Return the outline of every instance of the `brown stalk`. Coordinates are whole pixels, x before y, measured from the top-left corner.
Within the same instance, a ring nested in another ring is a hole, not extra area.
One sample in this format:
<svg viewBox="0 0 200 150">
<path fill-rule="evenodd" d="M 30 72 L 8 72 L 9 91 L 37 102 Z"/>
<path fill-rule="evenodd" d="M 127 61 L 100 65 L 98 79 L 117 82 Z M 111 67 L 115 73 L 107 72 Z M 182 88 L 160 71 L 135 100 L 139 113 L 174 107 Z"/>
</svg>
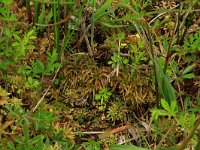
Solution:
<svg viewBox="0 0 200 150">
<path fill-rule="evenodd" d="M 127 125 L 119 127 L 118 127 L 114 129 L 107 131 L 100 135 L 99 134 L 99 138 L 103 139 L 109 137 L 110 135 L 118 133 L 128 129 L 132 127 L 131 125 Z"/>
<path fill-rule="evenodd" d="M 59 25 L 66 22 L 70 19 L 71 15 L 71 13 L 69 13 L 64 19 L 58 22 L 51 24 L 38 24 L 36 23 L 37 26 L 47 27 L 51 27 Z"/>
</svg>

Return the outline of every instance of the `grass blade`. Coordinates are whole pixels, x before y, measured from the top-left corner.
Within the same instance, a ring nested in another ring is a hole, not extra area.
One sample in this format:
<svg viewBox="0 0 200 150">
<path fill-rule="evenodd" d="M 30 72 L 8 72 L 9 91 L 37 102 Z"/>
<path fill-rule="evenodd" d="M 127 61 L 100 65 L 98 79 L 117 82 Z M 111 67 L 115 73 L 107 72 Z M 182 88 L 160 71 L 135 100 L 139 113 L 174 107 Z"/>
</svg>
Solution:
<svg viewBox="0 0 200 150">
<path fill-rule="evenodd" d="M 158 63 L 154 60 L 153 60 L 156 66 L 157 78 L 158 82 L 158 86 L 160 93 L 164 99 L 168 101 L 168 102 L 170 105 L 172 101 L 176 100 L 176 98 L 175 91 L 170 82 L 168 78 L 164 73 L 162 69 Z"/>
<path fill-rule="evenodd" d="M 94 22 L 98 20 L 101 16 L 105 15 L 105 10 L 109 8 L 109 7 L 113 1 L 114 0 L 107 0 L 94 14 Z"/>
</svg>

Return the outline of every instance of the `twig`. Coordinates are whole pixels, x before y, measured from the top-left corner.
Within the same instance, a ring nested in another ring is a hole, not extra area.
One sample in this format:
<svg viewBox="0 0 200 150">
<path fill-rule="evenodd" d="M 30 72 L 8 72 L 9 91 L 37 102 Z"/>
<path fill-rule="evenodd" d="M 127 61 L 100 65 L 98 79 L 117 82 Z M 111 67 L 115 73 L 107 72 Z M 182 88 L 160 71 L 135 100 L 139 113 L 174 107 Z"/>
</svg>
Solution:
<svg viewBox="0 0 200 150">
<path fill-rule="evenodd" d="M 127 56 L 127 57 L 131 54 L 125 53 L 120 53 L 121 56 Z"/>
<path fill-rule="evenodd" d="M 100 137 L 98 138 L 102 139 L 106 138 L 113 134 L 115 134 L 121 132 L 130 128 L 132 128 L 132 126 L 130 125 L 123 125 L 125 126 L 118 127 L 114 129 L 107 131 L 106 131 L 98 136 Z"/>
<path fill-rule="evenodd" d="M 56 72 L 53 79 L 52 80 L 51 84 L 49 85 L 46 91 L 38 102 L 37 104 L 32 111 L 32 112 L 36 112 L 35 111 L 39 105 L 44 99 L 44 97 L 45 97 L 52 86 L 52 85 L 55 80 L 60 69 L 59 67 L 56 71 Z"/>
<path fill-rule="evenodd" d="M 86 27 L 86 22 L 85 24 L 86 18 L 86 16 L 84 16 L 81 23 L 81 29 L 83 33 L 84 39 L 85 39 L 88 50 L 88 52 L 89 56 L 93 57 L 94 53 L 92 49 L 89 41 L 87 36 L 85 35 L 88 35 L 84 32 L 87 28 Z"/>
<path fill-rule="evenodd" d="M 75 49 L 80 45 L 84 38 L 84 36 L 88 31 L 88 30 L 91 26 L 91 24 L 87 26 L 87 27 L 82 34 L 78 42 L 77 43 L 72 49 L 73 51 Z"/>
<path fill-rule="evenodd" d="M 136 139 L 134 138 L 130 138 L 132 139 L 129 139 L 125 141 L 118 143 L 117 144 L 121 145 L 132 141 Z"/>
<path fill-rule="evenodd" d="M 66 18 L 58 22 L 51 24 L 37 24 L 37 23 L 34 25 L 45 27 L 51 27 L 59 25 L 68 21 L 71 17 L 71 13 L 69 13 L 66 17 Z"/>
<path fill-rule="evenodd" d="M 105 132 L 103 131 L 93 131 L 81 132 L 82 131 L 74 133 L 77 135 L 80 133 L 87 134 L 87 135 L 98 134 L 103 134 Z"/>
<path fill-rule="evenodd" d="M 90 45 L 90 43 L 87 36 L 88 30 L 91 26 L 91 24 L 89 24 L 86 28 L 86 22 L 85 24 L 86 18 L 86 16 L 83 16 L 80 22 L 81 24 L 81 30 L 79 31 L 83 32 L 80 34 L 82 34 L 78 42 L 77 43 L 72 49 L 73 50 L 79 46 L 83 40 L 84 38 L 88 49 L 88 53 L 90 57 L 93 57 L 94 53 L 93 51 L 93 47 L 94 46 Z"/>
<path fill-rule="evenodd" d="M 165 139 L 175 126 L 174 124 L 173 126 L 171 126 L 162 138 L 161 140 L 155 149 L 159 149 L 161 145 L 164 141 Z"/>
<path fill-rule="evenodd" d="M 154 22 L 157 18 L 169 12 L 163 12 L 165 13 L 161 13 L 154 18 L 148 23 L 149 25 Z M 173 10 L 175 8 L 179 6 L 179 4 L 170 9 L 168 10 Z"/>
<path fill-rule="evenodd" d="M 59 67 L 56 71 L 51 83 L 48 87 L 46 91 L 38 102 L 36 106 L 33 108 L 32 112 L 36 112 L 35 111 L 40 104 L 44 99 L 44 98 L 47 94 L 52 86 L 57 76 L 58 72 L 59 72 L 61 67 Z M 67 17 L 63 20 L 59 22 L 52 24 L 47 25 L 47 27 L 54 26 L 61 24 L 69 20 L 71 16 L 71 13 L 69 13 Z M 62 58 L 63 50 L 61 50 L 61 56 L 60 61 L 62 64 L 63 56 Z"/>
<path fill-rule="evenodd" d="M 112 76 L 113 76 L 117 69 L 116 67 L 108 76 L 106 80 L 106 83 L 110 82 L 111 75 Z"/>
<path fill-rule="evenodd" d="M 116 77 L 118 77 L 119 73 L 119 63 L 118 61 L 116 68 Z M 120 54 L 120 50 L 121 40 L 119 40 L 118 43 L 118 56 Z"/>
<path fill-rule="evenodd" d="M 93 55 L 93 51 L 90 44 L 87 36 L 85 34 L 84 36 L 88 50 L 88 52 L 89 56 L 93 57 L 94 53 Z"/>
</svg>

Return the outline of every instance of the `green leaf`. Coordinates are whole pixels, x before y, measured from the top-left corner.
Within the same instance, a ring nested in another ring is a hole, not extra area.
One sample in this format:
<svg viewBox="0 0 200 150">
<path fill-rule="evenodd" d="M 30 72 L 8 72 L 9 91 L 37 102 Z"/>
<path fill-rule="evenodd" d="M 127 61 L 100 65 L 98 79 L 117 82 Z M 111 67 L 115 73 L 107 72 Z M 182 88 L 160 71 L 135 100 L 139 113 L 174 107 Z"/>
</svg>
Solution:
<svg viewBox="0 0 200 150">
<path fill-rule="evenodd" d="M 161 99 L 161 104 L 163 108 L 169 112 L 171 112 L 171 110 L 169 104 L 165 99 Z"/>
<path fill-rule="evenodd" d="M 112 24 L 108 22 L 102 21 L 100 23 L 105 26 L 107 27 L 116 28 L 125 27 L 127 25 L 116 25 L 112 23 Z"/>
<path fill-rule="evenodd" d="M 32 50 L 37 48 L 33 45 L 26 45 L 26 48 L 27 50 L 32 49 Z"/>
<path fill-rule="evenodd" d="M 23 125 L 23 129 L 22 127 L 23 131 L 23 132 L 25 139 L 25 141 L 28 141 L 29 137 L 29 123 L 25 122 Z"/>
<path fill-rule="evenodd" d="M 121 145 L 113 144 L 115 145 L 110 145 L 110 150 L 150 150 L 150 149 L 139 147 L 138 147 L 134 145 Z"/>
<path fill-rule="evenodd" d="M 184 106 L 185 110 L 187 110 L 189 106 L 191 101 L 191 97 L 187 96 L 186 96 L 184 100 Z"/>
<path fill-rule="evenodd" d="M 9 141 L 8 140 L 7 145 L 8 147 L 13 150 L 17 150 L 16 149 L 14 145 L 13 142 Z"/>
<path fill-rule="evenodd" d="M 4 21 L 15 21 L 17 17 L 17 15 L 16 14 L 12 14 L 9 17 L 6 18 L 4 17 L 3 19 L 1 16 L 0 18 L 2 18 L 2 20 L 4 20 Z M 1 20 L 1 19 L 0 19 Z"/>
<path fill-rule="evenodd" d="M 193 68 L 194 66 L 195 68 L 195 64 L 193 64 L 189 66 L 182 72 L 182 75 L 184 75 L 191 71 Z"/>
<path fill-rule="evenodd" d="M 120 40 L 124 40 L 125 38 L 125 34 L 122 32 L 118 34 L 119 41 Z"/>
<path fill-rule="evenodd" d="M 53 18 L 53 13 L 52 8 L 51 10 L 46 17 L 45 24 L 48 24 L 51 20 L 52 16 Z"/>
<path fill-rule="evenodd" d="M 0 20 L 5 21 L 12 21 L 16 20 L 17 16 L 16 14 L 13 14 L 8 17 L 7 16 L 3 17 L 0 16 Z"/>
<path fill-rule="evenodd" d="M 194 112 L 193 112 L 189 113 L 190 118 L 189 116 L 189 125 L 191 129 L 194 125 L 196 118 L 195 120 L 195 116 Z"/>
<path fill-rule="evenodd" d="M 184 129 L 186 122 L 187 124 L 186 113 L 182 112 L 179 116 L 178 120 L 177 125 L 181 125 Z"/>
<path fill-rule="evenodd" d="M 100 100 L 101 99 L 101 95 L 100 94 L 96 94 L 95 96 L 95 100 Z"/>
<path fill-rule="evenodd" d="M 110 65 L 113 64 L 113 61 L 108 61 L 109 66 Z"/>
<path fill-rule="evenodd" d="M 7 37 L 11 38 L 12 36 L 12 31 L 8 28 L 4 28 L 4 32 Z"/>
<path fill-rule="evenodd" d="M 29 84 L 32 84 L 33 80 L 32 77 L 28 77 L 28 79 L 27 79 Z"/>
<path fill-rule="evenodd" d="M 24 118 L 24 122 L 29 129 L 30 126 L 30 122 L 28 118 L 24 117 L 22 118 Z"/>
<path fill-rule="evenodd" d="M 194 107 L 196 108 L 192 108 L 187 111 L 189 111 L 200 112 L 200 107 Z"/>
<path fill-rule="evenodd" d="M 42 140 L 43 139 L 43 135 L 37 135 L 39 136 L 34 136 L 30 141 L 29 139 L 30 143 L 34 144 L 39 142 L 38 141 Z"/>
<path fill-rule="evenodd" d="M 5 60 L 4 59 L 1 63 L 0 61 L 0 69 L 5 70 L 3 71 L 7 70 L 7 68 L 10 64 L 14 64 L 12 63 L 14 62 L 8 59 Z"/>
<path fill-rule="evenodd" d="M 152 109 L 151 112 L 150 122 L 152 123 L 154 121 L 158 119 L 158 114 L 157 109 Z"/>
<path fill-rule="evenodd" d="M 126 21 L 135 20 L 133 21 L 141 19 L 144 15 L 143 13 L 138 13 L 140 14 L 138 14 L 136 13 L 127 15 L 124 17 L 112 20 L 115 22 L 120 21 Z"/>
<path fill-rule="evenodd" d="M 30 29 L 32 30 L 28 31 L 27 36 L 30 38 L 32 35 L 33 34 L 35 33 L 35 30 L 34 29 Z M 35 37 L 36 36 L 34 36 L 34 37 Z"/>
<path fill-rule="evenodd" d="M 159 149 L 157 150 L 177 150 L 178 146 L 171 146 L 173 147 Z"/>
<path fill-rule="evenodd" d="M 0 2 L 6 4 L 6 5 L 10 5 L 13 1 L 14 0 L 0 0 Z"/>
<path fill-rule="evenodd" d="M 13 112 L 12 108 L 11 108 L 10 104 L 5 104 L 5 108 L 11 112 Z"/>
<path fill-rule="evenodd" d="M 128 59 L 124 59 L 123 62 L 126 66 L 127 65 L 129 61 Z"/>
<path fill-rule="evenodd" d="M 171 102 L 170 108 L 171 112 L 177 113 L 175 111 L 175 108 L 177 108 L 176 111 L 178 109 L 177 102 L 175 100 Z"/>
<path fill-rule="evenodd" d="M 18 136 L 17 135 L 13 135 L 13 140 L 19 144 L 23 144 L 24 143 L 23 139 L 22 139 Z"/>
<path fill-rule="evenodd" d="M 21 42 L 23 40 L 20 38 L 21 37 L 16 34 L 13 34 L 13 35 L 16 41 L 17 40 L 19 42 Z"/>
<path fill-rule="evenodd" d="M 14 46 L 19 46 L 21 44 L 18 42 L 14 42 L 13 41 L 12 46 L 16 47 Z"/>
<path fill-rule="evenodd" d="M 191 79 L 195 77 L 196 76 L 192 73 L 188 74 L 185 74 L 180 77 L 186 79 Z"/>
<path fill-rule="evenodd" d="M 39 128 L 39 124 L 38 121 L 34 121 L 34 127 L 37 132 Z"/>
<path fill-rule="evenodd" d="M 169 104 L 173 101 L 176 100 L 176 96 L 175 91 L 168 78 L 163 72 L 163 71 L 159 64 L 154 60 L 153 60 L 156 66 L 156 72 L 157 76 L 158 84 L 159 91 L 163 97 Z"/>
<path fill-rule="evenodd" d="M 109 0 L 105 1 L 103 5 L 94 13 L 94 22 L 98 20 L 101 16 L 105 15 L 105 12 L 110 6 L 113 1 L 114 0 Z"/>
</svg>

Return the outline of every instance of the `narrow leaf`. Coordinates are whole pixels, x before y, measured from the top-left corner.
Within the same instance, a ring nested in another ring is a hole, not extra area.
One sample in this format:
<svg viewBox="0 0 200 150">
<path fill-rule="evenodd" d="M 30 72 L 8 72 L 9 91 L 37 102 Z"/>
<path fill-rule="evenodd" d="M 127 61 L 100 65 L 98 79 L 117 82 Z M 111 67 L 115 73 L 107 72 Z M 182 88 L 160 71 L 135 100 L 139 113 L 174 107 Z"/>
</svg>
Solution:
<svg viewBox="0 0 200 150">
<path fill-rule="evenodd" d="M 110 145 L 110 150 L 150 150 L 150 149 L 139 147 L 138 147 L 134 145 L 120 145 L 114 144 L 116 145 Z"/>
<path fill-rule="evenodd" d="M 19 144 L 23 144 L 24 143 L 22 139 L 18 136 L 17 135 L 13 135 L 13 137 L 14 141 L 18 143 Z"/>
<path fill-rule="evenodd" d="M 189 66 L 183 71 L 182 75 L 183 74 L 184 75 L 191 71 L 195 65 L 196 64 L 193 64 Z"/>
<path fill-rule="evenodd" d="M 100 17 L 104 15 L 105 10 L 108 9 L 113 1 L 114 0 L 109 0 L 105 1 L 105 2 L 94 14 L 94 21 L 97 21 Z"/>
<path fill-rule="evenodd" d="M 185 74 L 181 76 L 182 78 L 186 79 L 190 79 L 195 77 L 196 76 L 192 73 L 188 73 L 190 74 Z"/>
</svg>

